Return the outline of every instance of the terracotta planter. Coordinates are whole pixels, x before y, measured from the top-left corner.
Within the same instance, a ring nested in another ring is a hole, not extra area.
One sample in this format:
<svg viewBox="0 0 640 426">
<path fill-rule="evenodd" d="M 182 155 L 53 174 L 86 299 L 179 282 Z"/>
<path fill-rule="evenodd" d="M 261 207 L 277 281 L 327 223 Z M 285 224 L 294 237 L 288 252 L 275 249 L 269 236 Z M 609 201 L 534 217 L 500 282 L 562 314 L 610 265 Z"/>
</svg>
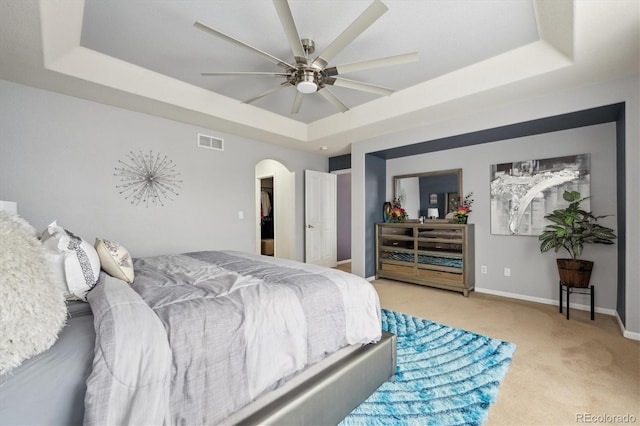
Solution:
<svg viewBox="0 0 640 426">
<path fill-rule="evenodd" d="M 589 287 L 590 277 L 593 266 L 593 261 L 574 259 L 557 259 L 557 264 L 560 280 L 564 285 L 568 285 L 574 287 Z"/>
</svg>

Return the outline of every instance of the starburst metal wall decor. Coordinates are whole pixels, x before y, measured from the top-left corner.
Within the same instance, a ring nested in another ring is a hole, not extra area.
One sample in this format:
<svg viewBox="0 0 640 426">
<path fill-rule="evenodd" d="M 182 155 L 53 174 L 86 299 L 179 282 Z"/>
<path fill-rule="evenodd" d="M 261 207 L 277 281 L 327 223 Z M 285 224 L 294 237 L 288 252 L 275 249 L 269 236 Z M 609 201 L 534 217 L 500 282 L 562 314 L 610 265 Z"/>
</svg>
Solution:
<svg viewBox="0 0 640 426">
<path fill-rule="evenodd" d="M 119 160 L 119 167 L 115 167 L 114 176 L 120 177 L 120 184 L 115 186 L 126 200 L 130 200 L 131 204 L 150 206 L 164 206 L 164 199 L 173 200 L 173 196 L 178 196 L 182 181 L 178 179 L 180 173 L 176 171 L 175 163 L 166 156 L 159 153 L 154 154 L 151 150 L 147 154 L 140 151 L 136 153 L 132 151 L 128 154 L 125 161 Z"/>
</svg>

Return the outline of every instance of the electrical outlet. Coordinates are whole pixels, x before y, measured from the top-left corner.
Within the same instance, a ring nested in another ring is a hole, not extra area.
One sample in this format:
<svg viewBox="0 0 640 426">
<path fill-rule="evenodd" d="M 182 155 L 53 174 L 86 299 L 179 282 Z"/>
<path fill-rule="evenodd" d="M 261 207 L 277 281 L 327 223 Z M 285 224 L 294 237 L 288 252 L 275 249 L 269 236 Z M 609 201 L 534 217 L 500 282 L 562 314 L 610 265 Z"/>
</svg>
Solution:
<svg viewBox="0 0 640 426">
<path fill-rule="evenodd" d="M 510 268 L 504 268 L 504 276 L 508 277 L 511 276 L 511 272 Z"/>
<path fill-rule="evenodd" d="M 481 273 L 483 274 L 487 274 L 487 266 L 483 265 L 481 267 Z"/>
<path fill-rule="evenodd" d="M 244 215 L 243 211 L 239 211 L 238 214 L 238 218 L 240 219 L 244 219 Z"/>
</svg>

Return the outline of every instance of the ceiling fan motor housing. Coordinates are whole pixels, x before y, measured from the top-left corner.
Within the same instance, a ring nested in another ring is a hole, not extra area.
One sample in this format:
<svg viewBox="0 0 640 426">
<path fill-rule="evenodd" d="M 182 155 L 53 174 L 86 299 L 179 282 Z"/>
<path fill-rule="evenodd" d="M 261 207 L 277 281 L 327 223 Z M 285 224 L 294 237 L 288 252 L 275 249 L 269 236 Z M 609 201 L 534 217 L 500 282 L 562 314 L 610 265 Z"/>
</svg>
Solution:
<svg viewBox="0 0 640 426">
<path fill-rule="evenodd" d="M 297 82 L 296 87 L 298 91 L 304 94 L 308 94 L 313 93 L 318 90 L 318 85 L 316 82 L 316 72 L 310 69 L 303 69 L 305 68 L 297 70 L 296 77 Z"/>
</svg>

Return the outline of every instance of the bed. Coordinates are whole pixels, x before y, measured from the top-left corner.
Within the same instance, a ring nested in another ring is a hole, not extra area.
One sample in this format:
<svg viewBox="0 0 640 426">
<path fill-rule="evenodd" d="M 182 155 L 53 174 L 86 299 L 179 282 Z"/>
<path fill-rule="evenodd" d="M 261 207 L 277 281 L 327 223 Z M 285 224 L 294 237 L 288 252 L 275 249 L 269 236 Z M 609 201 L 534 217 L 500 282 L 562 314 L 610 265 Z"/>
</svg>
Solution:
<svg viewBox="0 0 640 426">
<path fill-rule="evenodd" d="M 135 279 L 132 285 L 101 272 L 97 285 L 88 294 L 88 303 L 70 301 L 68 321 L 52 348 L 0 377 L 0 424 L 163 424 L 336 424 L 395 372 L 395 336 L 381 332 L 379 303 L 374 288 L 363 279 L 341 271 L 241 252 L 219 251 L 135 259 Z"/>
</svg>

